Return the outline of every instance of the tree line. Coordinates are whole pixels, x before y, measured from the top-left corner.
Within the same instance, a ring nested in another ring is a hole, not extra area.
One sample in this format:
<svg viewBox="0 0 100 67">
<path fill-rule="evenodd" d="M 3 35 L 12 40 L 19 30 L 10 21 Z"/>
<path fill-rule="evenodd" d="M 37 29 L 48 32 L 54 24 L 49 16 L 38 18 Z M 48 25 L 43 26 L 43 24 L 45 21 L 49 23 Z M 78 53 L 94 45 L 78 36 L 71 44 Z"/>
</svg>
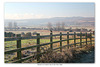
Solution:
<svg viewBox="0 0 100 67">
<path fill-rule="evenodd" d="M 47 27 L 50 31 L 51 30 L 61 31 L 65 30 L 65 23 L 64 22 L 60 23 L 61 22 L 56 23 L 55 25 L 50 22 L 48 22 Z"/>
</svg>

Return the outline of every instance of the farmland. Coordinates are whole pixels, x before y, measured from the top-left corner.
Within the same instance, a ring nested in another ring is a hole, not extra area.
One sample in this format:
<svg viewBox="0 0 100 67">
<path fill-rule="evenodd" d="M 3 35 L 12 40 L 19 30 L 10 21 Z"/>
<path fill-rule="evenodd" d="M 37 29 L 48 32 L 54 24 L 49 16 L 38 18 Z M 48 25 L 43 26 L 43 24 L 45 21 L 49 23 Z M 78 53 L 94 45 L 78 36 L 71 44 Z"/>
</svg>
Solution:
<svg viewBox="0 0 100 67">
<path fill-rule="evenodd" d="M 40 33 L 42 35 L 49 35 L 50 33 L 50 31 L 48 30 L 31 30 L 29 31 L 4 31 L 7 32 L 12 32 L 16 34 L 21 34 L 22 32 L 26 33 L 29 32 L 33 33 L 34 32 Z M 53 34 L 58 34 L 59 32 L 68 33 L 65 31 L 53 31 Z"/>
<path fill-rule="evenodd" d="M 22 48 L 25 47 L 36 45 L 36 39 L 29 39 L 27 40 L 23 40 L 21 41 L 22 45 L 21 46 Z M 12 49 L 16 49 L 16 47 L 17 49 L 16 44 L 17 46 L 16 41 L 6 41 L 5 44 L 5 51 L 12 50 Z M 9 62 L 13 61 L 14 58 L 16 58 L 16 53 L 11 53 L 13 54 L 9 54 L 5 55 L 5 61 L 9 60 L 11 60 L 7 62 Z M 30 49 L 22 51 L 23 56 L 24 55 L 27 56 L 31 55 L 34 51 L 36 51 L 36 48 L 32 49 Z M 49 43 L 50 42 L 50 38 L 46 37 L 48 38 L 43 38 L 40 40 L 40 44 L 45 43 Z M 50 48 L 50 45 L 46 45 L 46 46 L 41 47 L 41 52 L 43 48 L 44 51 L 45 50 L 46 50 Z M 55 43 L 54 45 L 53 43 L 53 48 L 56 48 L 60 46 L 60 43 Z M 61 37 L 57 36 L 55 37 L 53 37 L 53 41 L 59 41 L 59 38 Z M 63 47 L 65 45 L 67 45 L 67 41 L 66 41 L 62 42 Z M 70 44 L 74 43 L 74 40 L 70 40 L 69 43 Z M 64 36 L 61 38 L 66 39 L 67 39 L 67 36 Z M 77 39 L 76 42 L 80 42 L 80 39 Z M 86 41 L 84 40 L 86 39 L 82 39 L 82 42 Z M 91 39 L 88 38 L 87 40 L 89 41 Z M 70 38 L 73 38 L 73 36 L 70 36 Z M 79 36 L 75 37 L 78 38 L 79 38 Z M 83 45 L 86 45 L 84 42 Z M 77 46 L 79 45 L 81 44 L 77 44 Z M 90 44 L 90 42 L 87 43 Z M 29 54 L 30 52 L 31 54 Z M 56 33 L 57 33 L 57 32 L 56 31 Z M 93 43 L 94 43 L 94 42 L 93 41 Z M 25 55 L 25 54 L 26 54 L 27 55 Z"/>
<path fill-rule="evenodd" d="M 12 32 L 16 34 L 21 34 L 22 32 L 26 33 L 29 32 L 33 33 L 34 32 L 40 33 L 42 35 L 49 35 L 50 33 L 50 31 L 48 30 L 17 30 L 19 31 L 15 30 L 17 31 L 4 31 L 7 32 Z M 87 30 L 91 29 L 94 30 L 96 28 L 92 26 L 88 26 L 86 27 L 84 26 L 80 27 L 72 26 L 71 25 L 72 29 L 80 28 L 78 29 L 86 28 Z M 68 31 L 53 31 L 53 34 L 58 34 L 60 32 L 66 33 Z M 69 29 L 71 27 L 69 26 L 67 27 L 65 27 L 65 29 Z M 48 27 L 43 27 L 46 28 Z M 40 28 L 42 28 L 41 26 Z M 31 28 L 32 28 L 32 27 L 31 26 Z"/>
<path fill-rule="evenodd" d="M 23 3 L 18 2 L 14 3 L 13 2 L 11 3 L 5 3 L 4 7 L 5 11 L 4 10 L 5 15 L 4 20 L 4 62 L 7 63 L 82 63 L 94 63 L 95 61 L 94 52 L 95 54 L 95 3 L 78 3 L 54 2 L 35 2 L 31 3 L 27 2 Z"/>
</svg>

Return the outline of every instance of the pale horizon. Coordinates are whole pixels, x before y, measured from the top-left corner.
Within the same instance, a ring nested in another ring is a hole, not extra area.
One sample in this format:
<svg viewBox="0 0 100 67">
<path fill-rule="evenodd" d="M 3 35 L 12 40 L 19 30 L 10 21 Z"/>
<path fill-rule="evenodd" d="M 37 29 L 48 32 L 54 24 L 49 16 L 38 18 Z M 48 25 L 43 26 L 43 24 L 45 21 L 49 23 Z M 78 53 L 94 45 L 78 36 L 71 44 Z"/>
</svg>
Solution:
<svg viewBox="0 0 100 67">
<path fill-rule="evenodd" d="M 70 17 L 50 17 L 48 18 L 29 18 L 17 19 L 18 18 L 12 19 L 4 19 L 7 20 L 22 20 L 35 19 L 45 19 L 58 18 L 72 18 Z M 78 17 L 91 18 L 96 18 L 92 16 L 91 17 L 79 16 L 71 16 L 74 17 Z"/>
<path fill-rule="evenodd" d="M 32 2 L 34 3 L 5 3 L 5 19 L 11 19 L 15 20 L 26 19 L 42 19 L 47 18 L 62 17 L 95 17 L 95 4 L 93 3 L 69 3 L 65 2 L 64 4 L 64 2 L 58 3 L 59 2 L 51 3 L 53 2 L 49 3 L 48 2 L 44 3 L 38 3 Z"/>
</svg>

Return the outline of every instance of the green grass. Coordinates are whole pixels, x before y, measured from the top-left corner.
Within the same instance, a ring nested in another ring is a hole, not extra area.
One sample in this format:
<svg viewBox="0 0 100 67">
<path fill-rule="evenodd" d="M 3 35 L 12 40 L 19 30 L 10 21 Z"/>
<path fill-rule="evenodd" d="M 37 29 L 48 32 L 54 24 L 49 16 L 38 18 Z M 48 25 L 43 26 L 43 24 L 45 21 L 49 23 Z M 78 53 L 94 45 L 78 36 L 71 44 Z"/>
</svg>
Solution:
<svg viewBox="0 0 100 67">
<path fill-rule="evenodd" d="M 36 39 L 29 39 L 25 40 L 21 40 L 21 44 L 22 48 L 24 47 L 33 46 L 31 45 L 36 45 L 37 42 Z M 5 48 L 6 52 L 8 50 L 16 49 L 17 47 L 16 48 L 17 44 L 17 41 L 5 41 Z M 16 55 L 14 54 L 15 55 L 7 54 L 5 56 L 5 61 L 12 60 Z M 40 39 L 40 44 L 45 43 L 49 43 L 50 41 L 50 39 Z M 60 43 L 58 42 L 59 43 L 54 43 L 53 46 L 53 48 L 56 48 L 60 46 Z M 70 44 L 74 43 L 74 40 L 69 40 L 69 44 Z M 67 45 L 67 41 L 63 41 L 62 44 L 63 45 Z M 44 47 L 49 48 L 50 46 L 51 45 L 47 45 L 45 46 L 41 46 Z M 53 41 L 58 41 L 60 40 L 58 39 L 53 39 Z M 80 42 L 80 39 L 77 39 L 76 42 Z M 87 40 L 83 39 L 82 38 L 82 42 Z M 90 42 L 87 43 L 90 44 Z M 76 44 L 79 45 L 81 44 Z M 10 62 L 12 61 L 8 61 Z M 89 39 L 88 40 L 89 42 Z"/>
<path fill-rule="evenodd" d="M 17 45 L 17 41 L 5 41 L 5 50 L 10 50 L 18 48 L 15 46 Z M 25 40 L 21 40 L 21 44 L 23 44 L 20 46 L 25 47 L 32 45 L 30 46 L 35 45 L 36 45 L 37 41 L 36 43 L 36 39 L 29 39 Z M 49 43 L 50 41 L 50 39 L 40 39 L 40 44 L 45 43 Z M 53 41 L 58 41 L 60 39 L 53 39 Z"/>
<path fill-rule="evenodd" d="M 28 39 L 26 40 L 21 40 L 21 45 L 22 47 L 26 47 L 34 45 L 36 45 L 37 42 L 36 39 Z M 10 50 L 18 48 L 16 47 L 17 43 L 17 41 L 5 41 L 5 50 Z M 47 43 L 51 42 L 50 41 L 50 39 L 40 39 L 40 44 Z M 74 43 L 74 40 L 70 40 L 69 43 L 70 44 Z M 53 39 L 53 43 L 55 41 L 59 41 L 59 39 Z M 63 44 L 66 45 L 67 45 L 67 41 L 64 41 Z M 80 39 L 77 39 L 76 42 L 80 42 Z M 83 39 L 82 38 L 82 42 L 87 40 Z M 89 39 L 88 40 L 89 42 Z"/>
</svg>

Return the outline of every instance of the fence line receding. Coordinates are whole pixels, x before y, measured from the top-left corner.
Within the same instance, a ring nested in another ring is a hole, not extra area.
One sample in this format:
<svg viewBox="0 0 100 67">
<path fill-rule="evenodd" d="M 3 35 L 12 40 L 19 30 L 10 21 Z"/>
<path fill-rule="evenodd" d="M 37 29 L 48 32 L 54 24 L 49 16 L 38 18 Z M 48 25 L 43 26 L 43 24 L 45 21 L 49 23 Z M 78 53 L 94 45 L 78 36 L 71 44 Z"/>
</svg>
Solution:
<svg viewBox="0 0 100 67">
<path fill-rule="evenodd" d="M 90 42 L 91 46 L 92 45 L 94 40 L 92 40 L 94 37 L 94 33 L 88 32 L 84 33 L 80 32 L 79 33 L 73 32 L 74 33 L 67 32 L 67 34 L 64 33 L 64 35 L 61 31 L 60 34 L 53 34 L 51 31 L 50 35 L 43 35 L 41 36 L 38 32 L 37 36 L 25 37 L 17 36 L 19 37 L 11 38 L 5 38 L 5 41 L 15 41 L 13 40 L 17 41 L 17 49 L 6 51 L 5 50 L 5 55 L 8 54 L 12 53 L 17 52 L 17 60 L 11 63 L 20 63 L 33 57 L 34 57 L 34 55 L 23 58 L 22 58 L 21 54 L 22 56 L 21 51 L 33 48 L 36 48 L 37 49 L 35 53 L 37 53 L 36 58 L 38 63 L 41 55 L 42 54 L 46 52 L 41 52 L 40 48 L 41 46 L 50 45 L 50 49 L 55 50 L 60 49 L 61 53 L 62 52 L 62 48 L 64 47 L 68 47 L 68 49 L 71 45 L 75 45 L 73 46 L 77 47 L 77 44 L 80 44 L 80 47 L 84 46 L 81 44 L 84 43 L 86 43 L 87 46 L 88 43 L 86 42 Z M 36 39 L 37 41 L 37 45 L 30 46 L 22 48 L 21 47 L 21 40 L 25 40 L 23 39 Z M 50 37 L 50 41 L 51 42 L 47 43 L 40 44 L 40 39 L 43 38 L 47 38 L 45 37 Z M 59 36 L 60 38 L 59 39 L 61 40 L 57 41 L 53 41 L 53 37 L 55 36 Z M 60 47 L 54 48 L 53 47 L 54 42 L 55 43 L 60 43 Z M 69 44 L 70 39 L 71 40 L 74 40 L 74 43 L 73 44 Z M 62 42 L 65 41 L 67 41 L 66 45 L 62 46 Z M 65 34 L 67 39 L 62 39 L 64 38 L 61 36 L 65 36 Z M 81 40 L 79 41 L 81 42 L 76 42 L 77 39 Z M 82 40 L 82 39 L 86 39 L 85 40 L 83 43 Z M 70 36 L 73 36 L 73 38 L 68 37 Z M 87 40 L 89 37 L 90 41 Z M 79 38 L 75 37 L 78 36 L 79 36 Z"/>
</svg>

